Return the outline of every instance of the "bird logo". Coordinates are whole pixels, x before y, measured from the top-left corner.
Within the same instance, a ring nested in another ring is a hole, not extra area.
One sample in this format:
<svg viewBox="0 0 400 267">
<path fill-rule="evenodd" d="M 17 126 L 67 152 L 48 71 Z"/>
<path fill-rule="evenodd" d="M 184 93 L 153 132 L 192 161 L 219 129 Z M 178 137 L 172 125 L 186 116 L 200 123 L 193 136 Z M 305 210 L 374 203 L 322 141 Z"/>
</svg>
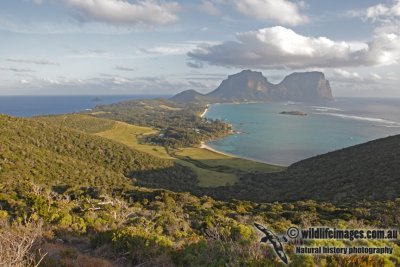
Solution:
<svg viewBox="0 0 400 267">
<path fill-rule="evenodd" d="M 284 251 L 281 241 L 280 241 L 278 236 L 276 236 L 273 232 L 266 228 L 262 225 L 257 223 L 254 223 L 255 227 L 264 234 L 265 234 L 265 236 L 261 238 L 260 242 L 263 243 L 268 243 L 268 241 L 271 243 L 277 256 L 286 264 L 288 264 L 288 259 L 286 254 Z M 285 237 L 283 241 L 287 241 Z"/>
</svg>

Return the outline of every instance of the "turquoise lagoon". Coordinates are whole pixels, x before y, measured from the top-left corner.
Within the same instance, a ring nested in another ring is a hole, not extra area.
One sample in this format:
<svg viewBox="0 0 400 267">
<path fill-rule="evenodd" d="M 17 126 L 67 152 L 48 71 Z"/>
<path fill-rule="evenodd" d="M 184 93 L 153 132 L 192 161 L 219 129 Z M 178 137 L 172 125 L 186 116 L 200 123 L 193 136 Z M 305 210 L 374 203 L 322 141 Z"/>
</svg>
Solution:
<svg viewBox="0 0 400 267">
<path fill-rule="evenodd" d="M 219 151 L 242 157 L 286 166 L 303 159 L 391 135 L 400 134 L 400 99 L 341 98 L 337 98 L 335 102 L 322 105 L 314 105 L 290 102 L 274 103 L 217 104 L 211 105 L 204 117 L 223 120 L 232 125 L 239 134 L 234 134 L 206 144 Z M 309 116 L 286 115 L 278 114 L 282 111 L 305 111 Z"/>
</svg>

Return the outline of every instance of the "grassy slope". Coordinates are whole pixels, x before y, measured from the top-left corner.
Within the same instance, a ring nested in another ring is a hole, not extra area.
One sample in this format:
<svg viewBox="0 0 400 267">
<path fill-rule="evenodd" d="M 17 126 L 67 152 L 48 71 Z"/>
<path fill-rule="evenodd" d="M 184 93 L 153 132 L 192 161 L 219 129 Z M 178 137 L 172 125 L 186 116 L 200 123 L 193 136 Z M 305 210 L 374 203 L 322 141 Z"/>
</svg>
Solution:
<svg viewBox="0 0 400 267">
<path fill-rule="evenodd" d="M 45 183 L 49 186 L 83 187 L 93 185 L 117 189 L 121 186 L 127 186 L 132 182 L 127 177 L 134 173 L 139 172 L 174 168 L 174 162 L 149 155 L 103 138 L 83 133 L 47 122 L 9 117 L 0 115 L 0 181 L 13 188 L 19 184 L 18 179 L 35 182 L 41 184 Z"/>
<path fill-rule="evenodd" d="M 152 134 L 156 132 L 156 131 L 148 127 L 141 127 L 121 122 L 117 122 L 115 126 L 112 129 L 97 133 L 97 135 L 122 143 L 137 150 L 148 153 L 157 157 L 168 159 L 174 159 L 177 163 L 190 168 L 197 174 L 199 181 L 199 185 L 207 187 L 210 186 L 218 186 L 225 185 L 228 183 L 233 183 L 237 180 L 236 176 L 230 173 L 217 172 L 206 168 L 201 168 L 190 162 L 183 160 L 177 159 L 169 155 L 165 148 L 161 146 L 146 144 L 140 144 L 138 141 L 141 135 Z"/>
<path fill-rule="evenodd" d="M 140 136 L 152 134 L 158 132 L 150 128 L 133 125 L 122 122 L 116 122 L 114 127 L 103 132 L 96 133 L 96 135 L 101 136 L 116 141 L 143 152 L 148 153 L 154 156 L 169 159 L 174 159 L 177 163 L 190 168 L 197 174 L 199 181 L 199 186 L 206 187 L 213 187 L 236 183 L 238 179 L 236 173 L 246 171 L 269 172 L 280 170 L 282 168 L 270 165 L 223 155 L 205 149 L 197 148 L 188 148 L 180 149 L 178 153 L 174 154 L 180 158 L 175 158 L 168 154 L 165 148 L 157 145 L 143 144 L 139 143 Z"/>
<path fill-rule="evenodd" d="M 227 167 L 241 171 L 256 172 L 271 172 L 280 171 L 285 168 L 279 166 L 262 163 L 245 159 L 232 157 L 227 155 L 220 154 L 206 149 L 200 148 L 190 147 L 192 148 L 184 148 L 179 150 L 176 154 L 179 156 L 184 157 L 201 162 L 211 167 Z"/>
<path fill-rule="evenodd" d="M 139 141 L 141 136 L 157 133 L 157 131 L 149 127 L 143 127 L 125 123 L 83 115 L 74 114 L 72 115 L 66 115 L 42 117 L 36 118 L 37 120 L 72 128 L 106 138 L 123 144 L 136 150 L 147 153 L 158 158 L 174 160 L 181 165 L 191 168 L 195 172 L 198 177 L 199 182 L 198 186 L 209 187 L 223 186 L 227 184 L 232 184 L 238 181 L 238 175 L 244 172 L 274 172 L 282 168 L 270 165 L 223 155 L 205 149 L 197 148 L 186 148 L 175 151 L 173 156 L 169 155 L 165 148 L 161 146 L 148 144 L 141 144 Z"/>
<path fill-rule="evenodd" d="M 148 127 L 144 127 L 132 125 L 122 122 L 116 122 L 114 126 L 110 129 L 96 133 L 96 135 L 119 142 L 124 144 L 130 147 L 138 150 L 152 155 L 158 157 L 166 159 L 173 159 L 167 152 L 165 148 L 161 146 L 146 144 L 140 144 L 139 142 L 140 136 L 152 134 L 158 132 Z"/>
</svg>

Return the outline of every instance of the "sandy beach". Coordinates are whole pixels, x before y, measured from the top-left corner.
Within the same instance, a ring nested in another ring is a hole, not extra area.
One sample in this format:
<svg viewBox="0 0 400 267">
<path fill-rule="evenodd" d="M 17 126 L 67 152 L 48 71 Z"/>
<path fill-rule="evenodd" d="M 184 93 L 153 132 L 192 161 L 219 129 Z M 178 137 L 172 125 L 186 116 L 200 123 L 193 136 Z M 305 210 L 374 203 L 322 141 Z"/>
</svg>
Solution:
<svg viewBox="0 0 400 267">
<path fill-rule="evenodd" d="M 202 119 L 206 114 L 208 110 L 209 106 L 207 103 L 206 109 L 204 111 L 200 116 Z"/>
<path fill-rule="evenodd" d="M 218 154 L 223 155 L 229 157 L 238 158 L 237 156 L 230 154 L 219 151 L 212 148 L 208 146 L 203 142 L 201 142 L 200 148 L 208 150 Z"/>
<path fill-rule="evenodd" d="M 228 153 L 219 151 L 207 145 L 203 142 L 201 142 L 200 148 L 205 149 L 218 154 L 229 157 L 234 158 L 248 160 L 271 165 L 285 167 L 289 167 L 287 166 L 278 164 L 269 162 L 262 161 L 255 159 L 247 157 L 238 156 L 233 154 Z"/>
</svg>

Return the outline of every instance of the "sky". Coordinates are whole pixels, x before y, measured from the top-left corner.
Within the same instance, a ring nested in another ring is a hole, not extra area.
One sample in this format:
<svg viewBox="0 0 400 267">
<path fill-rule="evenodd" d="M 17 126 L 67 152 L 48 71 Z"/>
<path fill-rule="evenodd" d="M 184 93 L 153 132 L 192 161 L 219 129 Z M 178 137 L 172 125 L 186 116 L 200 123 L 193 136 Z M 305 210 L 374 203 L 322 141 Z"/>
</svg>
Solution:
<svg viewBox="0 0 400 267">
<path fill-rule="evenodd" d="M 170 95 L 189 89 L 194 89 L 204 94 L 214 89 L 229 75 L 247 69 L 261 71 L 272 83 L 278 83 L 291 72 L 322 71 L 330 82 L 334 96 L 381 97 L 400 97 L 400 0 L 373 1 L 369 0 L 340 1 L 322 0 L 200 0 L 194 1 L 174 0 L 1 0 L 0 5 L 0 95 L 58 95 L 147 94 Z"/>
</svg>

